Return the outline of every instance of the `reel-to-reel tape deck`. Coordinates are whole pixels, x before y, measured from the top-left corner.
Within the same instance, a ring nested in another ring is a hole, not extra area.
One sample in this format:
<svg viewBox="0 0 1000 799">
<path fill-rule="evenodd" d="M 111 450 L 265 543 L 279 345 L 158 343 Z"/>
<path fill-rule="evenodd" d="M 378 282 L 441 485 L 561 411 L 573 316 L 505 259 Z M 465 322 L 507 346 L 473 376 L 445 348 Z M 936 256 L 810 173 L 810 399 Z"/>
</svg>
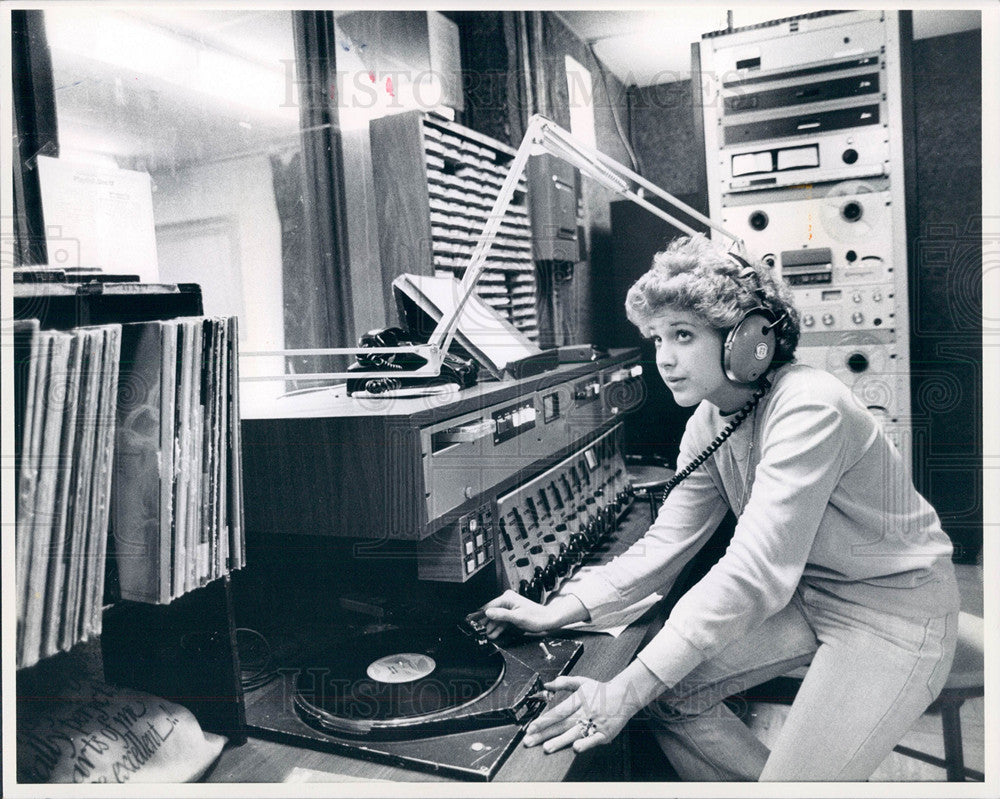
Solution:
<svg viewBox="0 0 1000 799">
<path fill-rule="evenodd" d="M 854 180 L 775 192 L 758 192 L 732 197 L 723 209 L 722 223 L 742 237 L 749 250 L 779 272 L 792 289 L 802 325 L 798 361 L 828 370 L 854 389 L 856 395 L 884 422 L 898 424 L 909 393 L 908 371 L 900 367 L 906 356 L 905 296 L 900 297 L 893 251 L 890 218 L 892 199 L 886 178 L 869 181 Z"/>
<path fill-rule="evenodd" d="M 796 359 L 834 372 L 881 421 L 907 458 L 910 426 L 909 347 L 904 137 L 901 63 L 910 38 L 908 13 L 868 12 L 821 12 L 705 36 L 700 47 L 702 82 L 708 89 L 704 113 L 710 214 L 743 240 L 749 253 L 779 271 L 791 287 L 803 328 Z"/>
</svg>

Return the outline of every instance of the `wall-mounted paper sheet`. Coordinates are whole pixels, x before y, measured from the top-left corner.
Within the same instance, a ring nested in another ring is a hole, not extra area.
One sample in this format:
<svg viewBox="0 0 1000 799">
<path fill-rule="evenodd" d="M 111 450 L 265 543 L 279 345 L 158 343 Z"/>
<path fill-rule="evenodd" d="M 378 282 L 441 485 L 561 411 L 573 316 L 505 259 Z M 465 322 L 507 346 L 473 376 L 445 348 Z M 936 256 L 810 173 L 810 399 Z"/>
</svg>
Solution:
<svg viewBox="0 0 1000 799">
<path fill-rule="evenodd" d="M 147 283 L 159 281 L 152 203 L 152 182 L 148 173 L 80 163 L 69 160 L 39 156 L 38 163 L 49 266 L 63 268 L 96 267 L 113 274 L 134 274 Z"/>
</svg>

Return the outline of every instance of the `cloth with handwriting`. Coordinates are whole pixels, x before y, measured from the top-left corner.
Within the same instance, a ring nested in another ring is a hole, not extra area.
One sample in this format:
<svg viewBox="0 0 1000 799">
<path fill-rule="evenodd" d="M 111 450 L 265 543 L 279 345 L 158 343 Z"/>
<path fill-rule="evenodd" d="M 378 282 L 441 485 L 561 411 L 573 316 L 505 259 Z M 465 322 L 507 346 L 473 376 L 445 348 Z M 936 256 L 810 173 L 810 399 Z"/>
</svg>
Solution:
<svg viewBox="0 0 1000 799">
<path fill-rule="evenodd" d="M 17 723 L 17 770 L 19 783 L 172 783 L 198 780 L 218 757 L 227 739 L 216 734 L 204 732 L 191 712 L 177 704 L 146 693 L 110 685 L 92 677 L 65 676 L 55 701 L 48 695 L 19 691 Z"/>
</svg>

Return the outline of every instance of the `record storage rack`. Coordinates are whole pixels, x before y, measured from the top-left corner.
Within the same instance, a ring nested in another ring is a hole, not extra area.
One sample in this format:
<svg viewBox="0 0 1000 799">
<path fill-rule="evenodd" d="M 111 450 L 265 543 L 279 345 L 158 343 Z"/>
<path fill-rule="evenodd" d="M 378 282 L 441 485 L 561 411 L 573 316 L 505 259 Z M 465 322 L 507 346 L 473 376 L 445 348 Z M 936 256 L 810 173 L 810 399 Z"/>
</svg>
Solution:
<svg viewBox="0 0 1000 799">
<path fill-rule="evenodd" d="M 113 594 L 106 594 L 99 634 L 105 679 L 110 682 L 180 702 L 194 714 L 204 729 L 227 735 L 234 744 L 246 740 L 244 707 L 229 574 L 187 592 L 166 606 L 118 599 Z M 204 314 L 200 286 L 182 283 L 168 291 L 147 287 L 141 291 L 127 287 L 123 294 L 116 294 L 111 285 L 80 284 L 74 292 L 71 285 L 39 283 L 17 287 L 14 298 L 14 319 L 38 318 L 41 329 L 71 331 L 85 326 L 163 320 Z M 197 646 L 181 646 L 182 641 L 196 642 Z"/>
</svg>

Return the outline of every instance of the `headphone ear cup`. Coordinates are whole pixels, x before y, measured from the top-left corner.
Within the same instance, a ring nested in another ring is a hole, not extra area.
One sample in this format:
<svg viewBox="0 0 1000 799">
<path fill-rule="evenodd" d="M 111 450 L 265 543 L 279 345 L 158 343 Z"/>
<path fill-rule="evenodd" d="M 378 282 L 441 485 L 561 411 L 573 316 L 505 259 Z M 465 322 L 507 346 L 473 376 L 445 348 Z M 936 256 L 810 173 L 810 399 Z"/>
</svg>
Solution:
<svg viewBox="0 0 1000 799">
<path fill-rule="evenodd" d="M 755 383 L 768 369 L 773 359 L 775 351 L 775 335 L 772 328 L 774 318 L 766 311 L 762 309 L 748 312 L 738 324 L 731 329 L 725 340 L 723 348 L 723 369 L 729 379 L 738 383 Z"/>
</svg>

